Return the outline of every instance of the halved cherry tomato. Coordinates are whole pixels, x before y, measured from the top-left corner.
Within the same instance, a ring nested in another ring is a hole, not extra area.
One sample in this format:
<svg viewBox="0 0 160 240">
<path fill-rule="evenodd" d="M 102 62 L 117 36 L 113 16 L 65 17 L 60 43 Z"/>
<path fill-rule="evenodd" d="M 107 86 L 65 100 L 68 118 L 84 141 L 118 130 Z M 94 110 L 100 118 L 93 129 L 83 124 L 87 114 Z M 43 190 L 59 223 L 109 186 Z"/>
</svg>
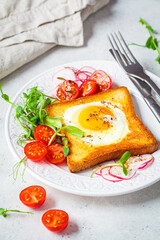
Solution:
<svg viewBox="0 0 160 240">
<path fill-rule="evenodd" d="M 59 83 L 56 94 L 56 98 L 60 101 L 69 100 L 76 99 L 78 97 L 79 93 L 79 89 L 77 83 L 74 83 L 76 82 L 69 80 L 65 80 L 67 81 L 63 81 L 60 85 Z"/>
<path fill-rule="evenodd" d="M 42 222 L 47 229 L 54 232 L 59 232 L 64 230 L 67 226 L 69 221 L 69 217 L 67 213 L 65 211 L 56 209 L 54 210 L 49 210 L 43 214 L 42 218 Z"/>
<path fill-rule="evenodd" d="M 41 160 L 46 156 L 47 152 L 47 148 L 45 144 L 39 141 L 34 141 L 36 142 L 31 142 L 25 145 L 24 150 L 24 152 L 27 158 L 35 162 L 37 162 Z"/>
<path fill-rule="evenodd" d="M 38 141 L 40 141 L 47 145 L 49 142 L 51 138 L 55 132 L 52 128 L 46 125 L 38 125 L 35 129 L 34 134 L 34 138 Z M 55 137 L 53 140 L 53 141 L 55 140 L 56 136 Z"/>
<path fill-rule="evenodd" d="M 47 149 L 48 152 L 46 156 L 48 161 L 53 164 L 57 164 L 62 163 L 65 159 L 65 157 L 63 151 L 63 146 L 59 144 L 52 144 L 48 146 Z"/>
<path fill-rule="evenodd" d="M 40 186 L 36 185 L 32 185 L 34 186 L 30 186 L 26 188 L 21 191 L 19 197 L 22 203 L 27 206 L 31 208 L 37 208 L 41 206 L 44 202 L 46 198 L 46 192 L 44 188 Z"/>
<path fill-rule="evenodd" d="M 97 82 L 92 80 L 88 80 L 84 82 L 81 87 L 80 92 L 81 96 L 88 96 L 93 94 L 96 93 L 97 89 L 97 85 L 99 84 L 95 83 Z"/>
<path fill-rule="evenodd" d="M 100 90 L 103 91 L 104 91 L 111 88 L 112 84 L 112 81 L 109 75 L 105 72 L 101 70 L 97 70 L 95 71 L 94 71 L 90 78 L 92 80 L 96 81 L 99 85 Z"/>
</svg>

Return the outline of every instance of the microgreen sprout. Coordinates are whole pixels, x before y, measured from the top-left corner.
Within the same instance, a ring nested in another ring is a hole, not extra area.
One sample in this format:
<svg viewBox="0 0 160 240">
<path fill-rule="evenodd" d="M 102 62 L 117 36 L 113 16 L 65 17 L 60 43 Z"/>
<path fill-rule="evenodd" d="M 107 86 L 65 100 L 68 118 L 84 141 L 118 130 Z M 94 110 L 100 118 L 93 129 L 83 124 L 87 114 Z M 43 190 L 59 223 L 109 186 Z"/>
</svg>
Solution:
<svg viewBox="0 0 160 240">
<path fill-rule="evenodd" d="M 7 212 L 13 212 L 20 213 L 33 214 L 32 212 L 28 212 L 17 210 L 10 210 L 2 208 L 0 208 L 0 215 L 4 216 L 2 217 L 7 217 Z"/>
<path fill-rule="evenodd" d="M 139 22 L 146 27 L 147 31 L 148 29 L 149 36 L 145 44 L 146 45 L 142 45 L 135 43 L 131 43 L 128 45 L 134 45 L 142 47 L 145 47 L 150 49 L 155 50 L 158 52 L 158 55 L 156 59 L 155 59 L 160 65 L 160 51 L 158 47 L 158 42 L 157 38 L 154 37 L 154 34 L 157 34 L 157 31 L 155 30 L 149 25 L 147 23 L 144 19 L 140 18 Z"/>
<path fill-rule="evenodd" d="M 93 171 L 93 172 L 90 177 L 92 178 L 95 173 L 99 170 L 105 167 L 118 166 L 122 167 L 123 171 L 123 172 L 125 175 L 126 177 L 128 174 L 128 172 L 125 166 L 125 164 L 129 158 L 131 154 L 129 151 L 126 151 L 121 157 L 119 161 L 115 163 L 111 164 L 107 164 L 100 167 Z"/>
<path fill-rule="evenodd" d="M 34 141 L 34 129 L 39 125 L 46 125 L 52 128 L 55 132 L 51 138 L 49 144 L 47 145 L 50 145 L 56 135 L 58 136 L 65 137 L 63 130 L 73 135 L 78 137 L 82 137 L 83 136 L 83 132 L 81 130 L 74 126 L 69 125 L 65 126 L 62 126 L 62 121 L 63 116 L 52 117 L 48 116 L 45 107 L 58 101 L 58 100 L 43 93 L 39 91 L 37 86 L 36 86 L 26 90 L 28 91 L 22 93 L 23 99 L 22 97 L 23 102 L 21 105 L 17 105 L 11 102 L 8 95 L 4 94 L 0 84 L 0 88 L 1 96 L 2 98 L 13 106 L 15 107 L 15 116 L 19 124 L 23 130 L 24 132 L 19 138 L 17 141 L 17 144 L 22 147 L 29 141 Z M 24 182 L 23 178 L 26 167 L 26 155 L 22 160 L 16 163 L 13 167 L 13 173 L 12 173 L 14 181 L 16 181 L 20 167 L 21 167 L 22 163 L 24 164 L 24 168 L 22 174 L 22 178 Z M 69 151 L 67 138 L 64 138 L 63 150 L 65 158 L 68 155 Z"/>
<path fill-rule="evenodd" d="M 22 179 L 24 182 L 24 175 L 26 168 L 26 155 L 25 157 L 15 164 L 14 165 L 12 168 L 12 174 L 11 175 L 13 176 L 14 182 L 15 182 L 18 176 L 18 173 L 20 168 L 23 162 L 24 166 L 22 173 Z"/>
</svg>

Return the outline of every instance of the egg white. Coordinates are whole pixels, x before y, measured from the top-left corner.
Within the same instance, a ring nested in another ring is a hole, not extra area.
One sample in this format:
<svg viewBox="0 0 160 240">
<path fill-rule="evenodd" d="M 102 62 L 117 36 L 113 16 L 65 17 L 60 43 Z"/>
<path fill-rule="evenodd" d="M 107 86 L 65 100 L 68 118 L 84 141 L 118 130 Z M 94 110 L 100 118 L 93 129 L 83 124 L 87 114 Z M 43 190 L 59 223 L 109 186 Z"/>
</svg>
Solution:
<svg viewBox="0 0 160 240">
<path fill-rule="evenodd" d="M 114 104 L 110 102 L 104 101 L 98 101 L 100 102 L 95 102 L 83 104 L 75 106 L 72 107 L 66 110 L 64 114 L 64 121 L 66 125 L 72 125 L 79 128 L 80 129 L 84 132 L 84 137 L 80 138 L 84 141 L 93 145 L 107 145 L 121 141 L 127 134 L 129 131 L 126 117 L 122 110 Z M 110 123 L 112 127 L 105 130 L 97 131 L 92 130 L 82 127 L 80 123 L 79 122 L 79 116 L 82 110 L 90 106 L 99 106 L 106 107 L 110 108 L 113 113 L 115 117 L 113 119 L 113 117 L 109 115 L 105 115 Z"/>
</svg>

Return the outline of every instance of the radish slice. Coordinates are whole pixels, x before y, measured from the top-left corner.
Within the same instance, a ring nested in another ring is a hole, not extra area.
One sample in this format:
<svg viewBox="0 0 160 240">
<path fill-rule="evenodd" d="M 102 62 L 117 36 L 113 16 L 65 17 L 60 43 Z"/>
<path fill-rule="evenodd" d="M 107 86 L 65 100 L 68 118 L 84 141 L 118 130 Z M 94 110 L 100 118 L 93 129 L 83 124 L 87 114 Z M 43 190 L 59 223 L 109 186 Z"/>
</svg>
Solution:
<svg viewBox="0 0 160 240">
<path fill-rule="evenodd" d="M 100 170 L 99 169 L 96 173 L 95 171 L 95 174 L 101 176 Z"/>
<path fill-rule="evenodd" d="M 76 80 L 84 82 L 84 81 L 88 80 L 88 75 L 83 72 L 80 72 L 76 73 Z"/>
<path fill-rule="evenodd" d="M 134 170 L 128 170 L 128 174 L 126 177 L 125 174 L 124 175 L 123 171 L 122 167 L 118 166 L 114 166 L 110 167 L 110 168 L 108 172 L 111 177 L 113 177 L 117 178 L 121 180 L 128 180 L 132 178 L 136 173 L 136 171 Z"/>
<path fill-rule="evenodd" d="M 81 68 L 80 67 L 80 71 L 87 72 L 87 74 L 91 76 L 91 75 L 96 69 L 93 68 L 89 66 L 85 66 Z"/>
<path fill-rule="evenodd" d="M 117 161 L 113 160 L 109 160 L 111 161 L 107 161 L 107 164 L 113 164 Z M 100 173 L 101 169 L 99 169 L 99 171 L 98 169 L 96 173 L 95 171 L 95 174 L 101 176 L 101 171 Z M 95 166 L 93 170 L 96 170 L 97 166 L 96 168 Z M 101 166 L 100 164 L 99 167 Z"/>
<path fill-rule="evenodd" d="M 142 169 L 148 165 L 148 164 L 153 162 L 153 160 L 154 160 L 152 155 L 150 154 L 143 154 L 145 155 L 138 156 L 134 156 L 129 158 L 126 163 L 125 165 L 127 169 L 134 169 L 134 170 L 138 169 Z"/>
<path fill-rule="evenodd" d="M 116 177 L 110 175 L 109 172 L 112 167 L 105 167 L 101 169 L 100 168 L 100 173 L 103 178 L 108 181 L 115 182 L 119 182 L 123 180 L 119 179 Z"/>
<path fill-rule="evenodd" d="M 76 77 L 73 71 L 70 69 L 69 69 L 64 68 L 54 73 L 52 77 L 53 85 L 54 92 L 53 93 L 53 97 L 56 97 L 56 93 L 57 87 L 59 84 L 63 82 L 64 81 L 57 78 L 60 78 L 58 77 L 63 78 L 67 80 L 70 80 L 75 81 L 76 79 Z"/>
</svg>

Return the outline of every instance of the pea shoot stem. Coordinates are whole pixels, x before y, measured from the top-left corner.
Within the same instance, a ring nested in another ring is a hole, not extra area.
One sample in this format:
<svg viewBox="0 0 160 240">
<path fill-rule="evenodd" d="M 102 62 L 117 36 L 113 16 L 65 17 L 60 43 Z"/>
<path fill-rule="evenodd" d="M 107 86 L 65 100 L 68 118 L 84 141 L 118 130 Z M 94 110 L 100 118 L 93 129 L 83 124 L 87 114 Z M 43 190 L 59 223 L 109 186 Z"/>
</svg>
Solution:
<svg viewBox="0 0 160 240">
<path fill-rule="evenodd" d="M 48 145 L 49 146 L 52 142 L 55 136 L 63 129 L 65 128 L 63 127 L 61 128 L 54 133 L 51 138 Z M 62 136 L 62 135 L 61 134 L 61 136 Z"/>
<path fill-rule="evenodd" d="M 20 213 L 33 214 L 33 212 L 29 212 L 17 210 L 12 210 L 1 208 L 0 209 L 0 215 L 4 216 L 2 217 L 7 217 L 7 212 L 13 212 Z"/>
</svg>

